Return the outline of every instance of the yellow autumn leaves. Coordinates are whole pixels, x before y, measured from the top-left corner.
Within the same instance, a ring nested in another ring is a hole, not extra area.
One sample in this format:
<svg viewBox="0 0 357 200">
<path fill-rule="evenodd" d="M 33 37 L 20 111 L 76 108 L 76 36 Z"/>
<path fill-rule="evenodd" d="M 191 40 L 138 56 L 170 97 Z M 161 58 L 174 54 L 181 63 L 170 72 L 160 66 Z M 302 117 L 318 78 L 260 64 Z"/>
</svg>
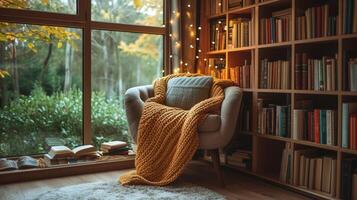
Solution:
<svg viewBox="0 0 357 200">
<path fill-rule="evenodd" d="M 5 76 L 10 76 L 10 75 L 7 71 L 3 70 L 0 69 L 0 78 L 5 78 Z"/>
</svg>

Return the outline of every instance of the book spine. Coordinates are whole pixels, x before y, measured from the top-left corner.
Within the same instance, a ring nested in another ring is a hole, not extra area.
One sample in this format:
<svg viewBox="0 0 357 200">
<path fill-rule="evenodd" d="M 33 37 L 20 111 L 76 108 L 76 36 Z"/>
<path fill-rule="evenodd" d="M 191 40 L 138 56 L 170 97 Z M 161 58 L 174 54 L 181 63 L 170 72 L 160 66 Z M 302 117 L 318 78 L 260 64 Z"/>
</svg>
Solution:
<svg viewBox="0 0 357 200">
<path fill-rule="evenodd" d="M 314 127 L 315 143 L 320 143 L 320 110 L 314 110 Z"/>
<path fill-rule="evenodd" d="M 320 144 L 324 144 L 328 143 L 325 141 L 327 140 L 326 135 L 326 110 L 320 110 Z"/>
<path fill-rule="evenodd" d="M 343 103 L 342 108 L 342 147 L 344 148 L 348 148 L 349 146 L 349 104 L 347 103 Z"/>
</svg>

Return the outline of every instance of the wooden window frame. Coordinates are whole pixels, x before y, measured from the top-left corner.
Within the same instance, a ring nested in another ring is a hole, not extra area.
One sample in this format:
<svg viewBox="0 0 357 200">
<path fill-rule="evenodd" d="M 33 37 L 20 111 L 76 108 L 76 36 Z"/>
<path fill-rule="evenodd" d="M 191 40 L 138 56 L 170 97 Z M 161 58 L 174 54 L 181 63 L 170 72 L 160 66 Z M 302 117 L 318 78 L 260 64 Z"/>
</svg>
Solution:
<svg viewBox="0 0 357 200">
<path fill-rule="evenodd" d="M 83 112 L 83 121 L 82 128 L 83 144 L 92 144 L 91 115 L 91 65 L 91 38 L 92 30 L 97 30 L 116 31 L 134 33 L 138 33 L 159 35 L 163 36 L 163 59 L 164 67 L 163 65 L 164 74 L 168 74 L 172 72 L 170 65 L 168 54 L 169 42 L 169 14 L 171 11 L 170 0 L 164 0 L 164 7 L 163 26 L 161 27 L 138 25 L 117 23 L 94 21 L 91 18 L 91 0 L 77 0 L 77 14 L 68 14 L 31 10 L 27 10 L 7 8 L 0 8 L 0 22 L 17 23 L 21 24 L 40 25 L 56 26 L 82 29 L 83 66 Z M 124 166 L 130 166 L 127 161 L 118 161 L 118 168 L 122 168 Z M 99 170 L 103 165 L 93 163 L 94 171 Z M 46 173 L 46 169 L 39 169 L 34 171 L 36 173 Z M 75 172 L 69 170 L 69 166 L 67 175 L 79 172 L 81 171 L 76 168 Z M 7 177 L 7 182 L 11 182 L 15 180 Z M 17 174 L 12 172 L 10 173 L 5 173 L 2 175 L 11 174 Z M 17 175 L 16 181 L 22 180 Z M 24 174 L 25 171 L 17 170 L 20 173 Z M 111 165 L 114 163 L 109 161 L 106 163 Z M 65 171 L 62 175 L 66 175 Z M 45 177 L 40 175 L 37 177 Z M 123 165 L 119 166 L 121 162 Z M 0 172 L 0 177 L 2 176 Z"/>
</svg>

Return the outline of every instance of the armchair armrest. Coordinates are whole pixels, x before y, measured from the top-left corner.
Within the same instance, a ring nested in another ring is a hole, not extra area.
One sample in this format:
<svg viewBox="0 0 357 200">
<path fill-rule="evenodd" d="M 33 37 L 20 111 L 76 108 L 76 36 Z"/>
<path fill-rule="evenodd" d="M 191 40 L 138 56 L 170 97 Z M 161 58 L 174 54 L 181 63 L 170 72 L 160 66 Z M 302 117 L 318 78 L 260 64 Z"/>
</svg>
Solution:
<svg viewBox="0 0 357 200">
<path fill-rule="evenodd" d="M 151 85 L 145 85 L 147 86 L 142 86 L 131 88 L 127 90 L 124 97 L 125 111 L 128 123 L 129 129 L 129 131 L 135 143 L 136 141 L 136 137 L 139 123 L 143 109 L 144 103 L 147 99 L 153 96 L 153 86 Z"/>
<path fill-rule="evenodd" d="M 242 90 L 238 87 L 232 86 L 225 89 L 224 94 L 225 92 L 225 97 L 221 105 L 221 125 L 219 130 L 215 132 L 202 132 L 199 134 L 200 144 L 199 148 L 204 149 L 215 149 L 225 147 L 229 142 L 235 133 L 237 121 L 241 105 L 242 98 L 243 94 Z"/>
</svg>

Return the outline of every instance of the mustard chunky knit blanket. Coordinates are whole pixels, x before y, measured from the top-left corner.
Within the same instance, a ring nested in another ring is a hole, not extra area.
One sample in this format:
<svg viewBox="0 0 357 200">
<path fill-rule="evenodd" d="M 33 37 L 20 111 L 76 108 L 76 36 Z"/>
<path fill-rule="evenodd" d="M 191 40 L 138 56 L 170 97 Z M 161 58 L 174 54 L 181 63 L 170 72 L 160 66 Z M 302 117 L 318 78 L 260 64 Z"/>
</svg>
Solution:
<svg viewBox="0 0 357 200">
<path fill-rule="evenodd" d="M 186 110 L 165 106 L 165 99 L 167 84 L 171 78 L 184 76 L 191 77 L 200 75 L 194 74 L 174 74 L 158 79 L 154 84 L 154 97 L 150 98 L 145 102 L 143 112 L 139 124 L 137 142 L 137 152 L 135 162 L 136 170 L 123 175 L 119 178 L 119 182 L 123 185 L 134 185 L 141 184 L 161 186 L 169 184 L 177 179 L 183 170 L 186 164 L 191 160 L 199 145 L 198 130 L 198 123 L 206 117 L 208 113 L 218 111 L 224 98 L 224 88 L 233 85 L 233 82 L 226 80 L 214 80 L 211 90 L 210 98 L 207 99 L 193 106 L 190 110 Z"/>
</svg>

